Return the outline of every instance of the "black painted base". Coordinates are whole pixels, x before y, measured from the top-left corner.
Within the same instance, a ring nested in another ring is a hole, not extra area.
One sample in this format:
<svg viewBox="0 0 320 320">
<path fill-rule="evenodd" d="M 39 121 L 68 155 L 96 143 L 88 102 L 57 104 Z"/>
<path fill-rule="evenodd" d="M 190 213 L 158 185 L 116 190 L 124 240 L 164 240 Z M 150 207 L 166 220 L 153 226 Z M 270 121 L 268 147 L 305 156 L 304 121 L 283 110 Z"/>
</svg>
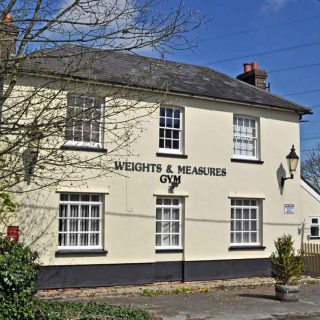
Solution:
<svg viewBox="0 0 320 320">
<path fill-rule="evenodd" d="M 40 289 L 74 288 L 85 287 L 94 287 L 120 285 L 141 284 L 145 284 L 164 281 L 191 281 L 221 279 L 261 276 L 270 275 L 269 266 L 269 259 L 264 259 L 248 259 L 226 260 L 198 261 L 188 261 L 184 262 L 180 261 L 168 262 L 125 264 L 91 265 L 73 265 L 51 266 L 44 266 L 40 267 L 38 279 L 38 285 Z"/>
</svg>

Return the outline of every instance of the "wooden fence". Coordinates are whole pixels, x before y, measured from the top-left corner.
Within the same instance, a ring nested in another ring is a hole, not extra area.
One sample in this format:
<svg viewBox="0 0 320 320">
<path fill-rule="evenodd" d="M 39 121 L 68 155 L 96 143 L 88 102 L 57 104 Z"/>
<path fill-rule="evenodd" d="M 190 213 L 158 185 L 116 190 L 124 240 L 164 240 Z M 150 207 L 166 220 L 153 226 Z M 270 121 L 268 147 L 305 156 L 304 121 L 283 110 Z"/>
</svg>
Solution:
<svg viewBox="0 0 320 320">
<path fill-rule="evenodd" d="M 312 274 L 316 275 L 320 275 L 320 244 L 303 243 L 301 250 L 302 249 L 303 250 L 305 258 L 305 271 Z"/>
</svg>

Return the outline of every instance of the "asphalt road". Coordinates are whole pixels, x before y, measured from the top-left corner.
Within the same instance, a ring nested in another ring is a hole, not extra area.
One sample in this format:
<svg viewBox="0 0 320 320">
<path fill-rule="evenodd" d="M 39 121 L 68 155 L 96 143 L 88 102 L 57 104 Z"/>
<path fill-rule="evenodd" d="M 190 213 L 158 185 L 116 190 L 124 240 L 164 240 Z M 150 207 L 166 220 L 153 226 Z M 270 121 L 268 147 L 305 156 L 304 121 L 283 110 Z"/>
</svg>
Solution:
<svg viewBox="0 0 320 320">
<path fill-rule="evenodd" d="M 218 320 L 269 320 L 273 319 L 280 320 L 303 320 L 307 319 L 314 320 L 320 320 L 320 285 L 310 284 L 301 286 L 300 302 L 296 302 L 286 303 L 276 300 L 274 296 L 274 286 L 261 286 L 254 288 L 249 288 L 221 290 L 214 290 L 207 292 L 201 292 L 186 294 L 179 294 L 161 295 L 153 297 L 147 297 L 139 295 L 129 296 L 121 296 L 105 298 L 100 297 L 98 300 L 114 304 L 121 304 L 138 306 L 148 310 L 165 320 L 207 320 L 211 319 Z"/>
</svg>

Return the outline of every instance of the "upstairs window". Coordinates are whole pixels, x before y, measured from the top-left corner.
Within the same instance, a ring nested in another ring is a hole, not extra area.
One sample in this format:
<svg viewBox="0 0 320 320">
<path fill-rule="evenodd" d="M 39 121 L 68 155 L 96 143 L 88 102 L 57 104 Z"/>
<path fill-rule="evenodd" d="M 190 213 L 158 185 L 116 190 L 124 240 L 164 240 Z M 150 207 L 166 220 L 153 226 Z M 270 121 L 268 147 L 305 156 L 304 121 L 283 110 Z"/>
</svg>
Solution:
<svg viewBox="0 0 320 320">
<path fill-rule="evenodd" d="M 310 237 L 320 237 L 319 229 L 320 225 L 320 217 L 310 217 Z"/>
<path fill-rule="evenodd" d="M 71 145 L 93 147 L 102 147 L 102 115 L 104 104 L 104 100 L 91 97 L 71 95 L 69 95 L 67 99 L 67 120 L 65 134 L 66 145 Z"/>
<path fill-rule="evenodd" d="M 235 115 L 233 119 L 233 158 L 251 159 L 255 160 L 258 159 L 258 127 L 257 120 L 253 118 L 244 116 Z"/>
<path fill-rule="evenodd" d="M 183 150 L 182 146 L 183 142 L 182 131 L 182 110 L 177 108 L 169 107 L 160 107 L 159 135 L 159 151 L 166 153 L 178 153 L 182 154 Z"/>
</svg>

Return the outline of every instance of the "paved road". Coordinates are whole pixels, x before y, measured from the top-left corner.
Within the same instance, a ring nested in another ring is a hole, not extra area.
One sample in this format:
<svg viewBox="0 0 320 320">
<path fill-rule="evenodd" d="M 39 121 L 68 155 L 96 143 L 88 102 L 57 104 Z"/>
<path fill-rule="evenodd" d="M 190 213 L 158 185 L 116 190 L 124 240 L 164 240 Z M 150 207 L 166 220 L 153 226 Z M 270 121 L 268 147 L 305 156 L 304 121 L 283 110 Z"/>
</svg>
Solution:
<svg viewBox="0 0 320 320">
<path fill-rule="evenodd" d="M 284 320 L 320 320 L 320 285 L 303 285 L 301 289 L 301 297 L 300 302 L 289 303 L 285 303 L 278 301 L 274 298 L 274 286 L 265 286 L 254 288 L 232 289 L 221 291 L 200 292 L 196 293 L 181 295 L 172 294 L 170 295 L 161 295 L 154 297 L 145 297 L 140 295 L 130 296 L 121 296 L 106 298 L 99 297 L 96 301 L 102 301 L 114 304 L 121 304 L 138 306 L 146 309 L 161 317 L 165 320 L 207 320 L 211 319 L 218 320 L 267 320 L 271 319 Z"/>
</svg>

